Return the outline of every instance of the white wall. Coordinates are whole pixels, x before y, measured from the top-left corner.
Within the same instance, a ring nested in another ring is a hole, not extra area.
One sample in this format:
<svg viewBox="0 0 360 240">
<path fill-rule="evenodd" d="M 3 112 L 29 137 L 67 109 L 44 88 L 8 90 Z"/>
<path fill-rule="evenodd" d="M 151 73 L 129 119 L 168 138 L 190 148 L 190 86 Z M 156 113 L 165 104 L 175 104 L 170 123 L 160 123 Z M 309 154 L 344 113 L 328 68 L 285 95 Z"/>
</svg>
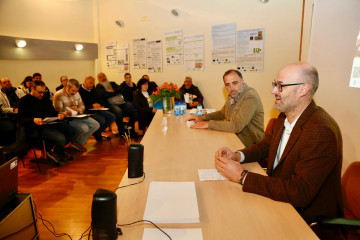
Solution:
<svg viewBox="0 0 360 240">
<path fill-rule="evenodd" d="M 100 59 L 99 71 L 104 71 L 110 80 L 118 82 L 123 81 L 123 74 L 114 69 L 106 69 L 105 48 L 106 41 L 117 40 L 118 44 L 129 43 L 130 49 L 130 65 L 132 63 L 132 40 L 138 38 L 147 38 L 147 40 L 164 40 L 165 32 L 182 28 L 184 35 L 200 33 L 204 33 L 205 47 L 205 72 L 184 72 L 184 65 L 166 65 L 165 60 L 163 65 L 164 69 L 163 73 L 150 73 L 150 78 L 161 84 L 165 81 L 170 81 L 181 85 L 186 75 L 192 75 L 194 84 L 198 86 L 205 97 L 205 107 L 220 108 L 224 103 L 225 99 L 223 88 L 222 76 L 225 71 L 236 66 L 232 65 L 211 65 L 211 25 L 236 22 L 237 30 L 264 27 L 265 31 L 265 70 L 261 73 L 244 73 L 244 79 L 249 85 L 257 89 L 262 99 L 265 111 L 265 122 L 272 116 L 278 115 L 273 109 L 274 98 L 271 94 L 271 83 L 275 77 L 278 70 L 287 63 L 298 61 L 299 53 L 302 6 L 302 0 L 287 1 L 275 0 L 270 0 L 268 4 L 262 4 L 255 0 L 229 0 L 225 1 L 203 0 L 134 0 L 130 1 L 120 0 L 99 0 L 99 37 Z M 134 69 L 131 65 L 130 71 L 135 82 L 148 71 L 144 70 Z M 174 7 L 181 10 L 181 17 L 174 17 L 169 13 Z M 118 27 L 114 21 L 118 19 L 124 20 L 125 28 Z M 149 21 L 144 22 L 140 21 L 142 16 L 149 16 Z M 165 53 L 165 46 L 163 42 L 163 53 Z"/>
<path fill-rule="evenodd" d="M 352 161 L 360 161 L 360 149 L 359 145 L 360 141 L 360 109 L 359 105 L 360 101 L 360 88 L 350 88 L 349 85 L 353 59 L 355 55 L 355 45 L 358 34 L 360 30 L 360 1 L 356 0 L 349 0 L 345 1 L 335 0 L 315 0 L 310 49 L 309 52 L 309 62 L 315 66 L 319 71 L 320 81 L 319 89 L 315 97 L 316 102 L 327 110 L 332 117 L 336 120 L 342 130 L 344 159 L 343 172 Z"/>
<path fill-rule="evenodd" d="M 89 0 L 53 0 L 49 1 L 41 0 L 0 0 L 0 35 L 29 38 L 86 42 L 97 42 L 96 7 L 96 2 Z M 94 75 L 95 64 L 93 60 L 79 61 L 56 61 L 58 60 L 46 61 L 0 60 L 0 77 L 7 77 L 12 80 L 13 85 L 17 86 L 27 75 L 31 75 L 36 72 L 40 72 L 43 76 L 45 82 L 51 90 L 55 90 L 55 88 L 60 82 L 59 77 L 62 75 L 68 75 L 69 77 L 76 78 L 82 81 L 86 75 Z"/>
</svg>

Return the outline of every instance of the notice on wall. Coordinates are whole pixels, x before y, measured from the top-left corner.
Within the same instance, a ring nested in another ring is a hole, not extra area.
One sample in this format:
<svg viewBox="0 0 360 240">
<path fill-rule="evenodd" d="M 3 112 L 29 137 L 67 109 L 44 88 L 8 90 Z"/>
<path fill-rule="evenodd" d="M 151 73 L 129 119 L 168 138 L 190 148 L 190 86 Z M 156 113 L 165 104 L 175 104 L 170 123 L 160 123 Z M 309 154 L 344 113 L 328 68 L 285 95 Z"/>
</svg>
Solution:
<svg viewBox="0 0 360 240">
<path fill-rule="evenodd" d="M 226 24 L 216 25 L 212 26 L 212 64 L 235 64 L 235 53 L 236 23 Z"/>
<path fill-rule="evenodd" d="M 183 31 L 181 30 L 176 30 L 169 32 L 165 33 L 166 56 L 166 60 L 167 64 L 183 64 Z"/>
<path fill-rule="evenodd" d="M 236 42 L 236 61 L 237 69 L 242 72 L 260 72 L 264 70 L 264 28 L 258 28 L 260 29 L 241 30 L 237 31 Z"/>
<path fill-rule="evenodd" d="M 350 82 L 349 86 L 352 87 L 360 88 L 360 32 L 359 32 L 356 43 L 355 50 L 355 57 L 354 57 L 352 69 Z"/>
<path fill-rule="evenodd" d="M 116 67 L 116 53 L 117 51 L 116 46 L 117 42 L 115 41 L 109 41 L 107 42 L 106 43 L 106 58 L 107 68 L 111 69 Z"/>
<path fill-rule="evenodd" d="M 128 44 L 119 44 L 118 46 L 117 44 L 117 49 L 116 53 L 117 59 L 117 63 L 118 71 L 121 72 L 129 72 L 129 49 Z"/>
<path fill-rule="evenodd" d="M 196 34 L 192 35 L 184 36 L 184 67 L 185 71 L 203 71 L 204 69 L 204 35 L 202 34 Z"/>
<path fill-rule="evenodd" d="M 162 41 L 160 40 L 156 40 L 158 41 L 148 41 L 147 44 L 147 64 L 148 72 L 162 72 L 163 68 L 162 67 Z"/>
<path fill-rule="evenodd" d="M 134 69 L 146 69 L 146 38 L 142 38 L 140 39 L 134 39 L 133 42 L 133 55 Z"/>
</svg>

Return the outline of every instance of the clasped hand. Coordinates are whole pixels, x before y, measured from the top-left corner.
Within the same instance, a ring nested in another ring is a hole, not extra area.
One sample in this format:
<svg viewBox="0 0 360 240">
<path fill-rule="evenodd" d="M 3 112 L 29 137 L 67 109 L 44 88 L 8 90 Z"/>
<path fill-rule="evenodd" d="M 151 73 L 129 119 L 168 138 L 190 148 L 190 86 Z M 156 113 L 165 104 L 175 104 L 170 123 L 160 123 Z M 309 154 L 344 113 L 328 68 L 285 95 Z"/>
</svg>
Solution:
<svg viewBox="0 0 360 240">
<path fill-rule="evenodd" d="M 234 182 L 238 182 L 240 178 L 241 174 L 244 169 L 239 162 L 240 158 L 240 154 L 236 152 L 232 152 L 229 148 L 225 147 L 222 147 L 215 152 L 215 166 L 218 171 L 225 177 Z"/>
</svg>

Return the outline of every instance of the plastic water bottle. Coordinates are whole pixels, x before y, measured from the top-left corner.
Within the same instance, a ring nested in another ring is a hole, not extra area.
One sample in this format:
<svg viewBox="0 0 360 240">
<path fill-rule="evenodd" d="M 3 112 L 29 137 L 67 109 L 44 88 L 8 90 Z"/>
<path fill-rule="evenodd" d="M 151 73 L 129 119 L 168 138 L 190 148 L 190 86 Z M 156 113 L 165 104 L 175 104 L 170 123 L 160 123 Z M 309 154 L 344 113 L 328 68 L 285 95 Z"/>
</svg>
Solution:
<svg viewBox="0 0 360 240">
<path fill-rule="evenodd" d="M 175 116 L 179 116 L 180 114 L 180 104 L 178 103 L 176 103 L 174 107 L 174 114 Z"/>
<path fill-rule="evenodd" d="M 202 105 L 200 102 L 197 107 L 197 115 L 200 116 L 202 115 Z"/>
<path fill-rule="evenodd" d="M 180 115 L 184 115 L 185 114 L 186 104 L 187 103 L 180 103 L 181 109 L 181 111 Z"/>
</svg>

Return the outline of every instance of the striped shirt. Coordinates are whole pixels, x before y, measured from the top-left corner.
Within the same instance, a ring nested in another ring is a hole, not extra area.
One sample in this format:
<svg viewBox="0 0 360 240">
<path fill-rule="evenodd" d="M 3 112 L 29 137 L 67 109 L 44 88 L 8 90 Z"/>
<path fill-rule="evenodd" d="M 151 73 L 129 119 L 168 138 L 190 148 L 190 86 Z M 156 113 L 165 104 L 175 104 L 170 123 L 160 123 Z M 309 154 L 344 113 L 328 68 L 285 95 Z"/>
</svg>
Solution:
<svg viewBox="0 0 360 240">
<path fill-rule="evenodd" d="M 53 103 L 55 110 L 67 116 L 66 111 L 66 107 L 76 107 L 80 110 L 80 114 L 84 113 L 85 107 L 85 106 L 79 93 L 78 91 L 75 95 L 70 95 L 63 90 L 65 89 L 60 89 L 62 90 L 57 91 L 54 96 L 53 99 Z"/>
</svg>

